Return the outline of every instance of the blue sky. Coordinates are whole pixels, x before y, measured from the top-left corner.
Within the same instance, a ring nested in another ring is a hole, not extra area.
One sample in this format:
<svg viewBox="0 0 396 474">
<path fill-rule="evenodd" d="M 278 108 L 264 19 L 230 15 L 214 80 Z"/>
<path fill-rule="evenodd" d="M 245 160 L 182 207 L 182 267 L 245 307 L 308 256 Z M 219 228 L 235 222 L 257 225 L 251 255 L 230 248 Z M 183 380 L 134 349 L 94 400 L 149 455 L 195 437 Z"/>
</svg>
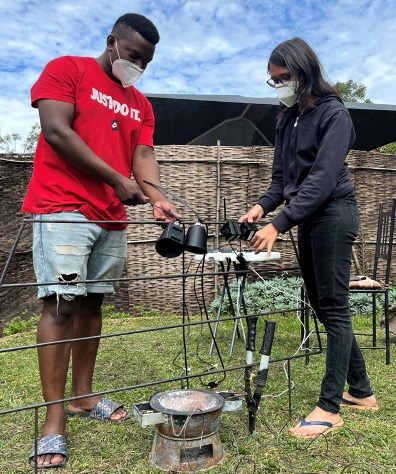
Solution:
<svg viewBox="0 0 396 474">
<path fill-rule="evenodd" d="M 396 8 L 394 0 L 333 0 L 329 2 L 306 0 L 150 0 L 143 1 L 119 0 L 113 2 L 98 0 L 11 0 L 0 4 L 0 27 L 3 45 L 0 55 L 0 135 L 17 131 L 24 139 L 38 119 L 37 111 L 30 107 L 29 91 L 45 64 L 53 58 L 61 55 L 98 56 L 104 51 L 106 39 L 116 19 L 124 13 L 133 12 L 144 14 L 154 22 L 162 36 L 153 61 L 136 86 L 144 93 L 170 93 L 237 95 L 252 97 L 275 97 L 274 91 L 266 85 L 266 65 L 269 54 L 278 43 L 297 35 L 306 40 L 318 55 L 331 82 L 351 80 L 367 86 L 366 97 L 376 104 L 396 104 Z"/>
</svg>

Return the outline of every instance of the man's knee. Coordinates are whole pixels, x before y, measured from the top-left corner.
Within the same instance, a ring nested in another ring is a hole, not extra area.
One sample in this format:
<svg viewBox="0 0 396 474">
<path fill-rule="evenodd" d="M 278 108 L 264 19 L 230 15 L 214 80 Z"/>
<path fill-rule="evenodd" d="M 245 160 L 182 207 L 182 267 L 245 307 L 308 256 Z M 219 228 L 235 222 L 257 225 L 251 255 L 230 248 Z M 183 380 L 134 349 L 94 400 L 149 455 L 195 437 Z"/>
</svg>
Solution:
<svg viewBox="0 0 396 474">
<path fill-rule="evenodd" d="M 85 310 L 93 314 L 100 316 L 101 314 L 101 309 L 104 297 L 104 294 L 88 293 L 87 296 L 81 299 L 81 306 L 84 306 Z"/>
<path fill-rule="evenodd" d="M 43 316 L 52 317 L 56 322 L 61 323 L 70 320 L 73 316 L 79 304 L 81 297 L 73 295 L 60 295 L 54 294 L 50 296 L 43 299 Z"/>
</svg>

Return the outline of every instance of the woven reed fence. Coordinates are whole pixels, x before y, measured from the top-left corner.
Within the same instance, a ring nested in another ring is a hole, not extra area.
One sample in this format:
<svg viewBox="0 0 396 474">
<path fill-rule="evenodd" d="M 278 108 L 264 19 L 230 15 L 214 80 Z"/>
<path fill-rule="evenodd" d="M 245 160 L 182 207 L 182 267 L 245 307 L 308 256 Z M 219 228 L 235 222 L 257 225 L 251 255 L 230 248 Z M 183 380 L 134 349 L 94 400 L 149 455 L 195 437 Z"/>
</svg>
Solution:
<svg viewBox="0 0 396 474">
<path fill-rule="evenodd" d="M 272 147 L 216 147 L 194 146 L 165 146 L 156 148 L 156 155 L 161 167 L 162 182 L 165 188 L 191 205 L 199 216 L 210 222 L 224 221 L 224 199 L 226 203 L 227 218 L 237 218 L 250 208 L 270 183 L 273 152 Z M 133 282 L 129 289 L 130 310 L 132 311 L 137 301 L 162 311 L 166 307 L 179 308 L 182 300 L 182 287 L 180 279 L 167 279 L 169 275 L 180 273 L 183 266 L 183 257 L 165 259 L 156 254 L 154 246 L 163 229 L 144 226 L 137 228 L 131 226 L 128 231 L 130 241 L 127 270 L 128 275 L 149 275 L 154 277 L 148 281 Z M 372 266 L 378 204 L 380 201 L 389 202 L 396 193 L 396 156 L 352 151 L 348 157 L 348 162 L 356 189 L 361 217 L 361 233 L 357 248 L 359 271 L 370 271 Z M 185 278 L 186 297 L 189 308 L 197 309 L 195 294 L 203 285 L 206 302 L 213 300 L 215 282 L 213 277 L 206 277 L 202 283 L 200 279 Z M 281 252 L 282 260 L 277 266 L 295 267 L 296 263 L 295 253 L 288 233 L 277 241 L 275 250 Z M 228 246 L 224 239 L 218 237 L 218 226 L 212 223 L 209 227 L 209 247 Z M 196 261 L 190 262 L 190 257 L 186 253 L 184 265 L 188 265 L 189 274 L 193 274 L 198 270 Z M 184 219 L 194 220 L 194 215 L 182 205 L 177 204 L 179 211 Z M 135 221 L 141 213 L 140 209 L 130 207 L 128 217 Z M 266 273 L 269 264 L 255 264 L 255 269 L 260 273 Z M 216 270 L 215 263 L 205 265 L 207 270 Z M 143 241 L 151 235 L 151 242 Z M 242 248 L 249 248 L 246 244 Z"/>
<path fill-rule="evenodd" d="M 227 210 L 227 219 L 237 218 L 251 207 L 270 183 L 273 147 L 224 147 L 186 146 L 156 146 L 156 155 L 161 167 L 162 186 L 186 202 L 208 225 L 209 235 L 208 246 L 214 248 L 230 246 L 219 234 L 219 223 L 224 221 L 224 202 Z M 197 311 L 201 308 L 195 296 L 203 291 L 207 304 L 214 298 L 215 276 L 207 276 L 200 280 L 198 264 L 190 254 L 171 259 L 162 258 L 155 251 L 155 244 L 163 229 L 153 222 L 151 209 L 148 205 L 128 208 L 128 219 L 136 223 L 128 226 L 128 258 L 126 267 L 116 295 L 106 298 L 106 304 L 113 304 L 115 308 L 139 315 L 142 308 L 149 309 L 182 311 L 183 291 L 188 311 Z M 357 261 L 361 271 L 371 272 L 378 205 L 380 201 L 389 202 L 396 194 L 396 156 L 370 152 L 352 151 L 347 159 L 356 190 L 361 218 L 361 232 L 357 246 Z M 4 266 L 22 220 L 26 216 L 20 213 L 20 207 L 32 169 L 32 156 L 0 155 L 0 189 L 2 204 L 0 211 L 2 227 L 0 233 L 0 270 Z M 6 321 L 17 315 L 29 315 L 40 310 L 35 287 L 18 286 L 8 289 L 1 289 L 0 330 Z M 31 260 L 30 227 L 23 236 L 12 261 L 5 282 L 19 284 L 34 281 Z M 272 264 L 278 269 L 282 263 L 288 268 L 296 266 L 296 260 L 289 234 L 284 234 L 276 243 L 275 250 L 281 252 L 282 261 Z M 177 207 L 187 227 L 195 222 L 197 216 L 187 207 L 177 202 Z M 265 275 L 272 267 L 267 264 L 255 264 L 256 271 Z M 215 264 L 209 262 L 204 266 L 207 271 L 217 270 Z M 183 272 L 187 275 L 184 279 L 180 276 Z M 241 249 L 248 248 L 245 242 Z"/>
</svg>

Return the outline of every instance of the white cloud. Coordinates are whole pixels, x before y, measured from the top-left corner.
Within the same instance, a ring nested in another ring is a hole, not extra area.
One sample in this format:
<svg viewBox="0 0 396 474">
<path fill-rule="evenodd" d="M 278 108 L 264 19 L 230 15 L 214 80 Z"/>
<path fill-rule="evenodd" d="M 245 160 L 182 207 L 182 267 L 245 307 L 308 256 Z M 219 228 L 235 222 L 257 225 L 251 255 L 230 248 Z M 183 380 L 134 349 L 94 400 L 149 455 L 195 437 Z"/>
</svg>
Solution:
<svg viewBox="0 0 396 474">
<path fill-rule="evenodd" d="M 396 35 L 393 0 L 337 0 L 319 3 L 312 0 L 279 0 L 275 2 L 268 0 L 169 0 L 140 2 L 136 0 L 120 0 L 111 4 L 102 0 L 87 0 L 79 3 L 60 0 L 14 0 L 0 5 L 0 28 L 3 33 L 3 46 L 0 61 L 0 133 L 18 132 L 25 137 L 33 124 L 37 122 L 37 112 L 30 107 L 29 90 L 46 63 L 54 57 L 67 54 L 97 56 L 103 52 L 106 38 L 115 20 L 124 13 L 134 11 L 148 16 L 158 27 L 161 38 L 153 61 L 139 83 L 139 89 L 151 93 L 176 93 L 242 95 L 252 97 L 274 97 L 274 92 L 266 86 L 266 63 L 271 50 L 281 41 L 296 36 L 304 38 L 316 51 L 332 81 L 351 79 L 368 87 L 366 96 L 376 103 L 396 104 L 396 90 L 393 85 L 396 57 L 394 50 Z"/>
</svg>

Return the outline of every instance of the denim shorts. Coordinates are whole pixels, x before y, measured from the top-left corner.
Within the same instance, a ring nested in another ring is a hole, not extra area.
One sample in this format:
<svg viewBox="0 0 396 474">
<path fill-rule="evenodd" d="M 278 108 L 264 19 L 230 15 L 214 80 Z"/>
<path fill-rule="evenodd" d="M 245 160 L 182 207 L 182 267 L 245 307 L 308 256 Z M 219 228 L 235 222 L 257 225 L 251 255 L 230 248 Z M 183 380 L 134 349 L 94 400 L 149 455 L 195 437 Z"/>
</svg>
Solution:
<svg viewBox="0 0 396 474">
<path fill-rule="evenodd" d="M 125 264 L 127 249 L 125 230 L 107 230 L 90 221 L 78 211 L 33 215 L 37 221 L 33 223 L 33 261 L 34 269 L 38 283 L 47 283 L 38 287 L 38 298 L 43 298 L 54 294 L 61 295 L 66 299 L 70 300 L 78 296 L 84 296 L 88 293 L 114 293 L 114 282 L 101 281 L 84 283 L 80 283 L 81 280 L 97 280 L 116 279 L 120 277 Z M 67 220 L 76 222 L 66 223 L 52 222 L 59 220 Z M 71 284 L 63 284 L 66 280 Z M 39 222 L 44 220 L 49 222 Z"/>
</svg>

